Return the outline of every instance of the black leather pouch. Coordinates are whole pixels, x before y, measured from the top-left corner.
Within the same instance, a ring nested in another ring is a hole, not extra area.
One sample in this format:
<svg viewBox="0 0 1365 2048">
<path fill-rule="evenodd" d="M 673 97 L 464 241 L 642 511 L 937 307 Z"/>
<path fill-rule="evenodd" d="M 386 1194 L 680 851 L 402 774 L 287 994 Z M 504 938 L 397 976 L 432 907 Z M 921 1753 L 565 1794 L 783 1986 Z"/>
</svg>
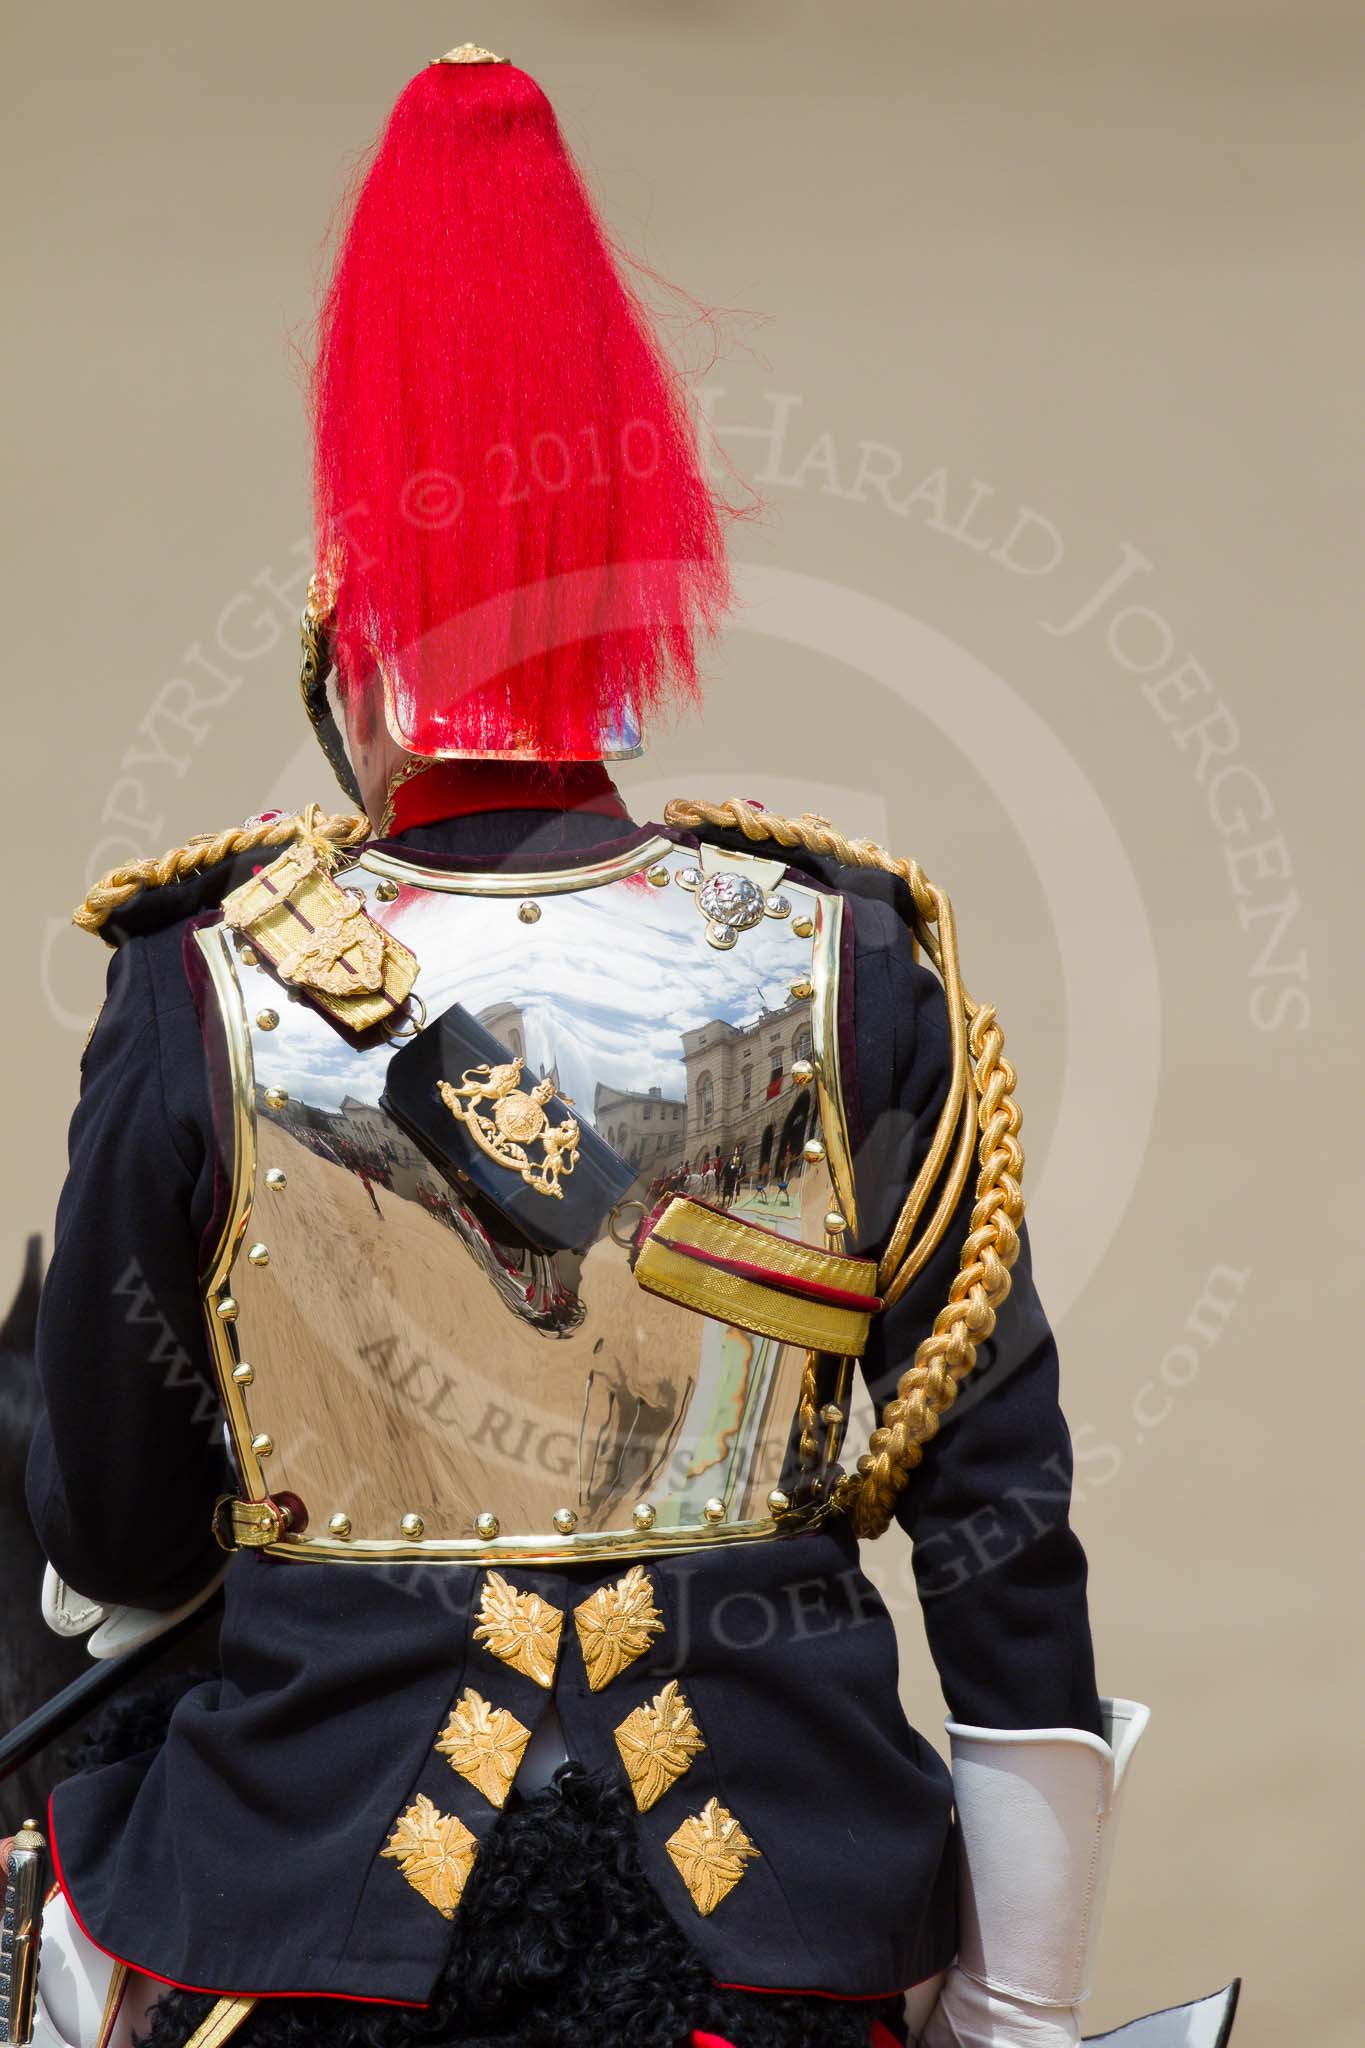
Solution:
<svg viewBox="0 0 1365 2048">
<path fill-rule="evenodd" d="M 578 1108 L 556 1093 L 462 1006 L 455 1003 L 391 1058 L 381 1105 L 447 1178 L 459 1188 L 473 1191 L 510 1222 L 525 1242 L 544 1250 L 587 1250 L 635 1179 L 635 1170 L 580 1118 Z"/>
</svg>

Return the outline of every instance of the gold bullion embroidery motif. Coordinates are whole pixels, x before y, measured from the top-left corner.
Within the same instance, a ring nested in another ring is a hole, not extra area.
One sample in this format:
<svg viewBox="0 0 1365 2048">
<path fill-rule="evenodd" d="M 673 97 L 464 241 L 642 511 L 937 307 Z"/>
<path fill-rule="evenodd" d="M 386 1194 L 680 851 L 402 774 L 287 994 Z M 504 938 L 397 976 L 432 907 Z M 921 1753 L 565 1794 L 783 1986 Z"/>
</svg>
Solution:
<svg viewBox="0 0 1365 2048">
<path fill-rule="evenodd" d="M 674 1680 L 670 1680 L 653 1700 L 637 1707 L 615 1730 L 615 1738 L 639 1811 L 646 1812 L 690 1769 L 693 1758 L 706 1747 L 691 1709 Z"/>
<path fill-rule="evenodd" d="M 533 1593 L 521 1593 L 493 1570 L 485 1576 L 474 1638 L 496 1657 L 546 1689 L 552 1688 L 564 1613 Z"/>
<path fill-rule="evenodd" d="M 360 1034 L 399 1010 L 411 994 L 419 963 L 409 949 L 370 917 L 359 891 L 342 888 L 330 873 L 330 862 L 310 840 L 300 839 L 223 899 L 223 920 L 291 987 L 310 990 L 320 1008 L 349 1031 Z"/>
<path fill-rule="evenodd" d="M 442 1080 L 437 1084 L 442 1099 L 452 1115 L 466 1127 L 477 1146 L 496 1164 L 518 1173 L 523 1181 L 538 1194 L 562 1199 L 561 1178 L 572 1172 L 579 1156 L 580 1126 L 571 1114 L 551 1125 L 544 1109 L 555 1093 L 553 1081 L 542 1078 L 528 1091 L 520 1088 L 524 1062 L 517 1056 L 509 1062 L 495 1065 L 483 1064 L 467 1069 L 458 1085 Z M 528 1148 L 539 1144 L 541 1159 L 533 1160 Z M 482 1107 L 491 1104 L 491 1114 Z"/>
<path fill-rule="evenodd" d="M 334 995 L 375 992 L 384 986 L 385 933 L 370 918 L 362 899 L 342 895 L 343 899 L 292 949 L 280 955 L 275 968 L 282 980 Z"/>
<path fill-rule="evenodd" d="M 591 1691 L 600 1691 L 649 1648 L 653 1637 L 663 1632 L 665 1624 L 653 1600 L 652 1582 L 644 1568 L 635 1564 L 616 1584 L 600 1587 L 574 1609 L 574 1617 Z"/>
<path fill-rule="evenodd" d="M 686 1819 L 665 1844 L 701 1916 L 709 1916 L 742 1879 L 747 1861 L 761 1855 L 738 1820 L 713 1797 L 707 1802 L 701 1813 Z"/>
<path fill-rule="evenodd" d="M 477 1837 L 455 1816 L 442 1813 L 426 1794 L 419 1794 L 414 1803 L 400 1816 L 381 1856 L 398 1862 L 406 1881 L 447 1919 L 453 1918 L 478 1853 Z"/>
<path fill-rule="evenodd" d="M 505 1708 L 494 1708 L 474 1688 L 467 1688 L 451 1714 L 435 1746 L 457 1772 L 496 1807 L 503 1807 L 532 1732 Z"/>
</svg>

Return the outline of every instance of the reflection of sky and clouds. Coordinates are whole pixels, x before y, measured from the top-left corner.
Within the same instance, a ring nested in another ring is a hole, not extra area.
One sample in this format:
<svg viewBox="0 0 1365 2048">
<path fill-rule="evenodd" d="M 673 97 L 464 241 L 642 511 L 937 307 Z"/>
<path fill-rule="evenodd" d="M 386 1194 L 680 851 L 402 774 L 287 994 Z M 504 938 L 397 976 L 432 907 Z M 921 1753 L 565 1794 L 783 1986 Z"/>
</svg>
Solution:
<svg viewBox="0 0 1365 2048">
<path fill-rule="evenodd" d="M 422 963 L 417 988 L 432 1021 L 457 1000 L 476 1017 L 497 1005 L 512 1004 L 522 1013 L 528 1065 L 557 1069 L 561 1088 L 589 1113 L 597 1085 L 639 1093 L 658 1087 L 665 1098 L 683 1099 L 686 1089 L 682 1034 L 720 1018 L 741 1031 L 789 1001 L 791 983 L 808 971 L 812 945 L 794 936 L 790 919 L 762 921 L 723 953 L 706 942 L 706 922 L 692 894 L 675 884 L 655 890 L 634 877 L 576 893 L 540 896 L 540 920 L 521 923 L 517 897 L 462 896 L 449 892 L 405 891 L 397 906 L 396 929 Z M 256 1039 L 260 1084 L 275 1083 L 322 1108 L 335 1109 L 346 1094 L 373 1102 L 382 1090 L 391 1048 L 382 1045 L 362 1055 L 307 1006 L 290 1006 L 287 1025 L 275 1040 Z M 249 1014 L 280 994 L 260 970 L 241 970 Z M 809 907 L 803 892 L 783 885 L 797 912 Z"/>
</svg>

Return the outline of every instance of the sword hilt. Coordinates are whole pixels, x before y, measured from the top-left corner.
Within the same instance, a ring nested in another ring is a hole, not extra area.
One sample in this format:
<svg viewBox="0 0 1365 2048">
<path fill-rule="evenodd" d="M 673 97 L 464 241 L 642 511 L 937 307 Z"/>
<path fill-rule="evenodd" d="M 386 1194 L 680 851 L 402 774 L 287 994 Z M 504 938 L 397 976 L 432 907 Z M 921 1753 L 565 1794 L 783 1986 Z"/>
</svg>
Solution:
<svg viewBox="0 0 1365 2048">
<path fill-rule="evenodd" d="M 4 1893 L 3 1917 L 0 1921 L 0 2048 L 25 2048 L 32 2041 L 47 1860 L 47 1842 L 34 1821 L 26 1820 L 11 1843 Z"/>
</svg>

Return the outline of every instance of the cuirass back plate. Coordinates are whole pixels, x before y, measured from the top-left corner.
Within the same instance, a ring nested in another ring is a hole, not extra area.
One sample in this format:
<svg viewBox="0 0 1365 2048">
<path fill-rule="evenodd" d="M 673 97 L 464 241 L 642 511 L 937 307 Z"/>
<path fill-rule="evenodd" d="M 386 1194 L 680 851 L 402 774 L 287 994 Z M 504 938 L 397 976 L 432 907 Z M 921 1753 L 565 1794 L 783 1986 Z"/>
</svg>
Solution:
<svg viewBox="0 0 1365 2048">
<path fill-rule="evenodd" d="M 719 1323 L 647 1292 L 634 1281 L 629 1252 L 639 1220 L 684 1172 L 687 1192 L 810 1245 L 841 1249 L 855 1216 L 836 1036 L 841 901 L 764 860 L 688 850 L 657 834 L 609 862 L 513 875 L 441 871 L 373 849 L 337 878 L 418 956 L 418 1017 L 438 1018 L 457 1002 L 606 1145 L 624 1193 L 580 1251 L 537 1251 L 414 1143 L 385 1096 L 389 1065 L 417 1028 L 359 1046 L 282 986 L 224 926 L 199 933 L 226 1034 L 233 1090 L 230 1215 L 206 1287 L 206 1307 L 244 1489 L 250 1498 L 293 1496 L 308 1518 L 271 1550 L 294 1557 L 497 1561 L 634 1554 L 772 1534 L 821 1491 L 837 1453 L 848 1389 L 847 1364 Z"/>
</svg>

